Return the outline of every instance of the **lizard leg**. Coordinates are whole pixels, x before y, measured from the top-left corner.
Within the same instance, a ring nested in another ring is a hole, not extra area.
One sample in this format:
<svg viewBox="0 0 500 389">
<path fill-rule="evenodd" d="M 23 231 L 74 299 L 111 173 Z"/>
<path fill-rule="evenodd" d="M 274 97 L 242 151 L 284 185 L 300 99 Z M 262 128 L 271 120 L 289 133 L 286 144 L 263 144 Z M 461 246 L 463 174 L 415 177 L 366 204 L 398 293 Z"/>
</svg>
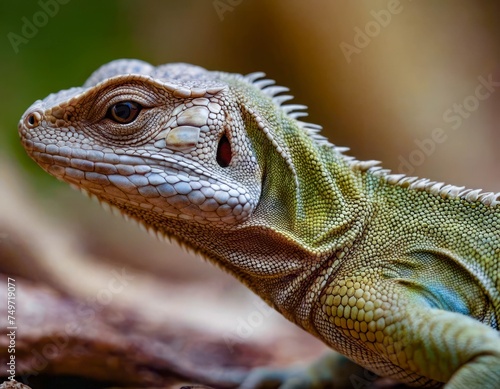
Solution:
<svg viewBox="0 0 500 389">
<path fill-rule="evenodd" d="M 369 346 L 372 351 L 376 351 L 391 362 L 393 367 L 388 364 L 385 374 L 408 382 L 418 376 L 427 377 L 435 381 L 446 383 L 445 389 L 469 389 L 473 388 L 496 389 L 500 388 L 500 332 L 472 318 L 462 314 L 434 308 L 426 308 L 411 306 L 401 316 L 401 321 L 395 320 L 391 325 L 379 325 L 384 321 L 379 321 L 374 340 Z M 385 316 L 385 324 L 391 321 Z M 411 372 L 415 374 L 406 374 Z"/>
<path fill-rule="evenodd" d="M 473 388 L 494 389 L 500 387 L 500 332 L 473 319 L 459 314 L 444 311 L 432 312 L 433 319 L 429 324 L 430 329 L 434 324 L 437 328 L 433 332 L 429 331 L 429 341 L 424 341 L 427 345 L 427 352 L 435 353 L 435 357 L 430 359 L 428 365 L 434 363 L 443 366 L 443 373 L 452 374 L 444 388 L 449 389 L 469 389 Z M 423 354 L 418 358 L 424 358 Z"/>
<path fill-rule="evenodd" d="M 320 389 L 333 387 L 338 388 L 366 387 L 379 377 L 368 370 L 367 370 L 334 351 L 325 355 L 309 366 L 305 367 L 293 367 L 279 370 L 279 369 L 274 370 L 265 368 L 257 368 L 250 373 L 239 388 L 242 389 L 265 389 L 269 388 L 290 389 Z"/>
<path fill-rule="evenodd" d="M 414 385 L 436 386 L 448 383 L 446 389 L 500 388 L 500 332 L 466 314 L 474 307 L 463 301 L 460 295 L 441 293 L 442 288 L 413 283 L 411 288 L 400 282 L 388 281 L 366 284 L 361 276 L 343 280 L 335 280 L 321 297 L 322 309 L 317 311 L 315 320 L 324 340 L 334 348 L 355 361 L 381 375 Z"/>
</svg>

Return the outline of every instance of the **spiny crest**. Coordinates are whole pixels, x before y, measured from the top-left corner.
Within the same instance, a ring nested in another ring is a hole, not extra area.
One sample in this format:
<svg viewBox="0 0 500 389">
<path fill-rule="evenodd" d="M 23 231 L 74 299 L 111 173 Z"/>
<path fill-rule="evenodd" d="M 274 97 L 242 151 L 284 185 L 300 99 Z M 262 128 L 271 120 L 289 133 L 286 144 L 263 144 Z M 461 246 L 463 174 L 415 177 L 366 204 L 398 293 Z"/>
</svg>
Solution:
<svg viewBox="0 0 500 389">
<path fill-rule="evenodd" d="M 285 87 L 276 85 L 274 80 L 264 78 L 265 74 L 262 72 L 254 72 L 243 77 L 248 82 L 262 90 L 267 96 L 271 97 L 273 101 L 285 114 L 294 119 L 307 116 L 307 106 L 298 104 L 286 104 L 284 103 L 294 98 L 290 94 L 281 94 L 289 91 L 289 89 Z M 317 142 L 321 144 L 327 144 L 332 146 L 325 137 L 318 133 L 323 128 L 316 124 L 296 120 L 302 130 Z"/>
<path fill-rule="evenodd" d="M 318 125 L 297 120 L 297 122 L 303 131 L 313 139 L 318 145 L 327 145 L 333 148 L 336 152 L 342 156 L 352 169 L 367 172 L 384 179 L 391 185 L 396 185 L 407 188 L 411 190 L 422 190 L 435 195 L 439 195 L 444 198 L 458 198 L 473 202 L 479 201 L 488 206 L 496 206 L 500 204 L 500 193 L 487 192 L 481 193 L 481 189 L 477 190 L 468 189 L 451 185 L 446 185 L 442 182 L 437 182 L 422 178 L 414 177 L 408 177 L 403 174 L 396 174 L 387 169 L 377 166 L 380 162 L 375 160 L 363 161 L 356 160 L 355 158 L 344 154 L 349 148 L 336 146 L 329 142 L 327 138 L 318 133 L 323 128 Z M 290 118 L 297 119 L 307 115 L 306 106 L 297 104 L 283 104 L 293 98 L 293 96 L 280 93 L 289 92 L 288 88 L 280 86 L 276 86 L 274 80 L 266 79 L 264 72 L 256 72 L 244 76 L 245 80 L 260 89 L 267 95 L 272 98 L 273 102 L 287 114 Z"/>
<path fill-rule="evenodd" d="M 299 117 L 307 116 L 306 106 L 297 104 L 285 104 L 285 102 L 293 99 L 293 96 L 280 93 L 288 92 L 289 88 L 275 85 L 275 80 L 265 79 L 265 74 L 261 72 L 256 72 L 241 77 L 247 82 L 260 89 L 265 94 L 271 98 L 275 105 L 279 108 L 289 117 L 295 120 L 301 130 L 302 130 L 319 145 L 326 145 L 334 149 L 340 154 L 349 149 L 337 147 L 330 143 L 327 138 L 318 133 L 323 128 L 318 125 L 298 120 Z M 294 175 L 297 188 L 299 185 L 295 167 L 288 150 L 280 145 L 273 134 L 265 125 L 263 121 L 258 121 L 259 127 L 284 159 Z"/>
<path fill-rule="evenodd" d="M 494 207 L 500 204 L 500 193 L 484 192 L 480 189 L 475 190 L 471 189 L 467 189 L 463 186 L 460 187 L 430 180 L 425 178 L 411 177 L 401 174 L 390 173 L 392 171 L 376 166 L 381 162 L 372 160 L 368 161 L 360 161 L 353 159 L 348 162 L 352 169 L 368 172 L 375 176 L 382 177 L 388 183 L 392 185 L 396 185 L 413 190 L 418 190 L 427 192 L 434 195 L 438 195 L 444 198 L 454 199 L 459 198 L 471 202 L 480 202 L 488 206 Z"/>
<path fill-rule="evenodd" d="M 288 87 L 279 86 L 275 85 L 275 81 L 270 79 L 266 79 L 264 72 L 255 72 L 242 77 L 243 79 L 257 87 L 268 96 L 272 98 L 272 100 L 286 115 L 295 120 L 301 129 L 320 146 L 324 145 L 330 147 L 347 160 L 355 159 L 353 158 L 342 154 L 350 149 L 346 147 L 339 147 L 329 142 L 328 139 L 319 133 L 322 128 L 320 125 L 299 120 L 299 118 L 307 116 L 307 106 L 299 104 L 290 104 L 285 102 L 293 99 L 293 96 L 288 94 L 281 94 L 289 91 Z M 282 155 L 286 158 L 279 146 L 275 146 Z M 265 134 L 269 137 L 271 134 Z"/>
</svg>

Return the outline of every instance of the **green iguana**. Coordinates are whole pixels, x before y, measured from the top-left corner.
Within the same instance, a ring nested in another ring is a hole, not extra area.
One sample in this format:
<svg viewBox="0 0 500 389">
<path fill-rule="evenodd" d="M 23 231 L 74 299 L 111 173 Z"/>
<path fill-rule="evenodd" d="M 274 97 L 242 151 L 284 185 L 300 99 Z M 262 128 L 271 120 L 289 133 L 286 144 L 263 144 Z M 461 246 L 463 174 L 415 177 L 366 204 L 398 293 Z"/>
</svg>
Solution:
<svg viewBox="0 0 500 389">
<path fill-rule="evenodd" d="M 136 220 L 158 235 L 173 237 L 231 273 L 284 316 L 358 364 L 374 372 L 414 386 L 457 388 L 500 388 L 500 193 L 487 193 L 392 173 L 376 166 L 376 161 L 358 161 L 343 154 L 347 149 L 334 146 L 317 133 L 321 127 L 298 120 L 305 106 L 288 104 L 287 88 L 276 86 L 260 72 L 245 76 L 212 71 L 186 64 L 169 64 L 156 67 L 138 60 L 116 60 L 101 67 L 80 87 L 64 90 L 35 103 L 24 113 L 18 128 L 25 150 L 44 170 Z M 247 382 L 244 387 L 258 386 Z"/>
</svg>

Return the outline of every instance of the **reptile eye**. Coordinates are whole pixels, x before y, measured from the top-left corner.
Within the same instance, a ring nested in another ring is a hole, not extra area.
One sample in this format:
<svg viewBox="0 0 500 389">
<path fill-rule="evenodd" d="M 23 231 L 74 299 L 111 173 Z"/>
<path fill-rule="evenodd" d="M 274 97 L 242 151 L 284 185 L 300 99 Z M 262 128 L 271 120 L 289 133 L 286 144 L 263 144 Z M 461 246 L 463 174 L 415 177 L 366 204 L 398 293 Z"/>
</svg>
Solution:
<svg viewBox="0 0 500 389">
<path fill-rule="evenodd" d="M 122 124 L 126 124 L 130 123 L 136 119 L 142 108 L 141 104 L 131 101 L 123 101 L 125 102 L 120 102 L 110 107 L 107 113 L 106 117 L 118 123 Z"/>
<path fill-rule="evenodd" d="M 220 140 L 218 145 L 216 159 L 218 164 L 222 167 L 227 167 L 231 161 L 232 157 L 232 155 L 231 146 L 229 141 L 225 134 L 224 134 Z"/>
</svg>

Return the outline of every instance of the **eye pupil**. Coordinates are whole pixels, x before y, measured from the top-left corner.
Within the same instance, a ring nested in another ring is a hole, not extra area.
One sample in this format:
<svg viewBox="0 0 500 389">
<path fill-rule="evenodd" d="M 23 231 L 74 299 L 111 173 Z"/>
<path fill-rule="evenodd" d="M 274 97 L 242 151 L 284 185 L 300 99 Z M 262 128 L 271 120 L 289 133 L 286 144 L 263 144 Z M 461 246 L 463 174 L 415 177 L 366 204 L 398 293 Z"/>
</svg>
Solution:
<svg viewBox="0 0 500 389">
<path fill-rule="evenodd" d="M 142 108 L 138 103 L 131 101 L 127 101 L 123 102 L 120 102 L 111 106 L 108 112 L 107 117 L 113 120 L 118 123 L 125 124 L 129 123 L 135 120 L 139 113 Z"/>
<path fill-rule="evenodd" d="M 28 122 L 30 125 L 34 125 L 35 121 L 34 115 L 32 114 L 31 115 L 30 114 L 28 118 Z"/>
<path fill-rule="evenodd" d="M 232 157 L 231 145 L 226 135 L 223 135 L 218 144 L 216 159 L 218 164 L 222 167 L 226 167 L 230 164 Z"/>
<path fill-rule="evenodd" d="M 114 115 L 122 119 L 126 119 L 130 117 L 132 112 L 132 107 L 131 109 L 130 103 L 123 103 L 121 104 L 117 104 L 114 108 Z"/>
</svg>

